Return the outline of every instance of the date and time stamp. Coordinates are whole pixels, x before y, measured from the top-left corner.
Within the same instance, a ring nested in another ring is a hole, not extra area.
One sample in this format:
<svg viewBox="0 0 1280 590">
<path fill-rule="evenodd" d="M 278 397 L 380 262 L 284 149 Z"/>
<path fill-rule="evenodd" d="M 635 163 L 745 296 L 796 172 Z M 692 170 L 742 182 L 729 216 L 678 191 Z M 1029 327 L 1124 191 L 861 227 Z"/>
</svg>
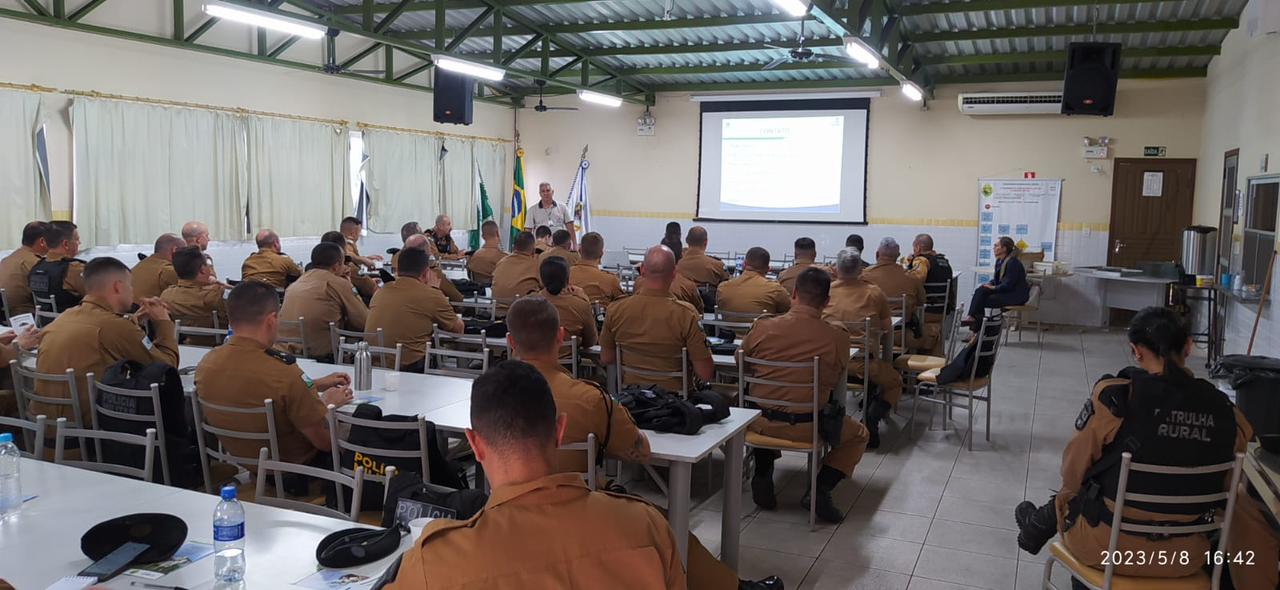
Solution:
<svg viewBox="0 0 1280 590">
<path fill-rule="evenodd" d="M 1234 551 L 1205 551 L 1197 554 L 1189 551 L 1163 550 L 1119 550 L 1115 551 L 1103 551 L 1101 555 L 1102 561 L 1101 566 L 1168 566 L 1173 565 L 1188 566 L 1193 564 L 1251 566 L 1255 564 L 1255 552 L 1250 550 Z"/>
</svg>

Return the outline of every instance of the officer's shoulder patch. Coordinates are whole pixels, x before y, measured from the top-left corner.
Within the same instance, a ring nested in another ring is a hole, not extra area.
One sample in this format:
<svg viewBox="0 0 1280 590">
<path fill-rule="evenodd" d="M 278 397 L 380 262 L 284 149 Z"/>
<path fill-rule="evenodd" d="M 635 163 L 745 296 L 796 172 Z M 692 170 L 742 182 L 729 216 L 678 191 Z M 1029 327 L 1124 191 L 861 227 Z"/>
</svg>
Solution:
<svg viewBox="0 0 1280 590">
<path fill-rule="evenodd" d="M 1126 413 L 1128 399 L 1130 390 L 1129 383 L 1125 383 L 1116 383 L 1106 386 L 1099 392 L 1098 397 L 1099 401 L 1115 416 L 1122 419 Z"/>
<path fill-rule="evenodd" d="M 273 348 L 269 348 L 264 351 L 267 355 L 287 365 L 293 365 L 297 362 L 294 356 L 279 350 Z"/>
<path fill-rule="evenodd" d="M 1078 431 L 1082 431 L 1095 413 L 1092 399 L 1086 399 L 1084 405 L 1078 415 L 1075 422 L 1075 429 Z"/>
</svg>

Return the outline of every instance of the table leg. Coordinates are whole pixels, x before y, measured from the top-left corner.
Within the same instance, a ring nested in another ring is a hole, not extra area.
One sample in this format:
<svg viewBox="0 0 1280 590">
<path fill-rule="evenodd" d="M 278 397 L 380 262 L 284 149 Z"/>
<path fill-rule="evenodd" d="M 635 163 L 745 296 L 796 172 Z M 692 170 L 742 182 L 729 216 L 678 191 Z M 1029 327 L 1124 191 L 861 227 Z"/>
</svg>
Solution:
<svg viewBox="0 0 1280 590">
<path fill-rule="evenodd" d="M 687 567 L 688 553 L 688 540 L 691 502 L 690 500 L 691 462 L 673 462 L 670 465 L 668 480 L 668 504 L 667 517 L 677 543 L 677 547 L 682 561 Z"/>
<path fill-rule="evenodd" d="M 731 569 L 737 572 L 738 566 L 742 505 L 742 490 L 745 438 L 745 431 L 740 431 L 723 446 L 725 458 L 724 481 L 724 501 L 722 517 L 721 550 L 721 561 Z"/>
</svg>

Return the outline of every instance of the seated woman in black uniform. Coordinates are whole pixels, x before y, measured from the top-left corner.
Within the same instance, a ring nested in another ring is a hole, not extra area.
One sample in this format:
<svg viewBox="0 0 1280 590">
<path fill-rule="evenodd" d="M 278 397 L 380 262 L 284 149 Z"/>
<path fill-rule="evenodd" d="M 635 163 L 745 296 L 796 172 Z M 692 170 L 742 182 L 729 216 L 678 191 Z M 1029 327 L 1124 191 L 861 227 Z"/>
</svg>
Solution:
<svg viewBox="0 0 1280 590">
<path fill-rule="evenodd" d="M 994 272 L 990 281 L 979 286 L 974 293 L 967 311 L 967 317 L 962 323 L 966 325 L 977 325 L 983 316 L 985 309 L 1021 305 L 1028 301 L 1030 294 L 1030 286 L 1027 280 L 1025 267 L 1017 257 L 1018 250 L 1012 238 L 1003 235 L 992 247 L 996 258 Z"/>
</svg>

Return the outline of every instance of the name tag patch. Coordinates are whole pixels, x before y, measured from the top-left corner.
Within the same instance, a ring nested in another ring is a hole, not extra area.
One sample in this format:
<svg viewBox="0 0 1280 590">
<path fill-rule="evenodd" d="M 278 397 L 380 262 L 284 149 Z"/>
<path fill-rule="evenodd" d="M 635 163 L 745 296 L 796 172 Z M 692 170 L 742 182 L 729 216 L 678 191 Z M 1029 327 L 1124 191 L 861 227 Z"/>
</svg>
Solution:
<svg viewBox="0 0 1280 590">
<path fill-rule="evenodd" d="M 1077 417 L 1075 423 L 1075 427 L 1077 431 L 1082 431 L 1094 414 L 1094 410 L 1092 400 L 1088 398 Z"/>
</svg>

